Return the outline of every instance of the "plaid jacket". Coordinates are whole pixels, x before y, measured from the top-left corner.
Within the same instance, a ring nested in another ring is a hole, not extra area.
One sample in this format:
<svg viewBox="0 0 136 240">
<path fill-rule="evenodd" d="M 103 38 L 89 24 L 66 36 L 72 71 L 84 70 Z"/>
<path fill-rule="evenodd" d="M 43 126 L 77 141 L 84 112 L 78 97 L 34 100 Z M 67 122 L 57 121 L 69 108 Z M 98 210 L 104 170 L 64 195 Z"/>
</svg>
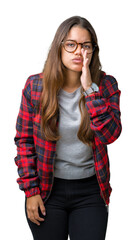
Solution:
<svg viewBox="0 0 136 240">
<path fill-rule="evenodd" d="M 16 134 L 14 140 L 17 147 L 17 155 L 14 159 L 18 169 L 19 178 L 17 180 L 20 189 L 25 191 L 26 198 L 37 194 L 41 194 L 42 200 L 46 201 L 50 194 L 53 184 L 54 174 L 54 163 L 56 155 L 56 141 L 48 141 L 42 138 L 40 130 L 40 121 L 41 117 L 40 114 L 36 114 L 35 107 L 42 91 L 42 73 L 33 75 L 28 78 L 22 91 L 22 96 L 21 103 L 16 123 Z M 89 96 L 85 96 L 85 104 L 90 117 L 90 128 L 95 131 L 93 146 L 93 154 L 95 165 L 96 174 L 101 191 L 101 194 L 107 206 L 109 203 L 109 197 L 112 190 L 109 182 L 110 178 L 109 161 L 107 149 L 107 145 L 115 141 L 119 136 L 122 129 L 120 117 L 119 99 L 121 91 L 118 88 L 118 84 L 116 80 L 113 76 L 107 75 L 104 72 L 104 77 L 102 77 L 99 88 L 99 92 L 92 93 Z"/>
</svg>

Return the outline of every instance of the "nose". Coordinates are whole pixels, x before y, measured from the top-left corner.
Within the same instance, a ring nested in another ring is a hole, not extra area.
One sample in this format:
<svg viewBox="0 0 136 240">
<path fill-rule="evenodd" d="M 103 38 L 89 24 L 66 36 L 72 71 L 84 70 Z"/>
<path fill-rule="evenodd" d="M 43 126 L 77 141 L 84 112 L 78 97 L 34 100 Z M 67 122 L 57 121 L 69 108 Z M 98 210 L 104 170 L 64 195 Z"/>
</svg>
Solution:
<svg viewBox="0 0 136 240">
<path fill-rule="evenodd" d="M 76 55 L 78 53 L 79 54 L 80 53 L 81 54 L 82 45 L 79 43 L 78 42 L 77 49 L 75 51 Z"/>
</svg>

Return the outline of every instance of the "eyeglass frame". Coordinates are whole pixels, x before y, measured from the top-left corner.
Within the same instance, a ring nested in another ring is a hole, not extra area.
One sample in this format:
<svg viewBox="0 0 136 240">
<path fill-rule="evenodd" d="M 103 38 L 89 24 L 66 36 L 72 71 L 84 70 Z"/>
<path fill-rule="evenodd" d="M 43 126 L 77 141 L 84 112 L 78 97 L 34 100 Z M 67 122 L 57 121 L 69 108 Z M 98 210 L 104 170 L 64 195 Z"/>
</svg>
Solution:
<svg viewBox="0 0 136 240">
<path fill-rule="evenodd" d="M 66 51 L 70 53 L 74 53 L 77 49 L 79 44 L 81 45 L 81 48 L 83 48 L 83 45 L 86 43 L 93 43 L 91 41 L 83 42 L 84 43 L 79 43 L 74 40 L 66 40 L 61 42 L 65 50 Z M 71 41 L 76 43 L 76 47 L 74 51 L 70 52 L 72 51 L 67 51 L 64 46 L 64 43 L 67 41 Z M 88 54 L 92 54 L 97 46 L 97 45 L 96 43 L 93 47 L 93 49 L 91 53 L 86 53 Z"/>
</svg>

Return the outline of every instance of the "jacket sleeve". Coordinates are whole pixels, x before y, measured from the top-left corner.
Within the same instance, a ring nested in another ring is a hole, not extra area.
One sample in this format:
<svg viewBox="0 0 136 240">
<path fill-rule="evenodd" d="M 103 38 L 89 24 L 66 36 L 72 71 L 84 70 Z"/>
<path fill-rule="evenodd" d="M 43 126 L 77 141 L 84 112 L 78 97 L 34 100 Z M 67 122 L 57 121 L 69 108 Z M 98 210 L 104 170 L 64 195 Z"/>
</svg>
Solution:
<svg viewBox="0 0 136 240">
<path fill-rule="evenodd" d="M 24 89 L 22 91 L 22 97 L 19 112 L 17 117 L 16 126 L 16 134 L 14 140 L 15 143 L 17 147 L 17 155 L 14 159 L 17 166 L 18 166 L 18 171 L 19 177 L 17 180 L 18 185 L 19 183 L 19 188 L 25 192 L 26 196 L 27 197 L 34 196 L 32 195 L 40 194 L 40 190 L 38 186 L 38 177 L 36 169 L 36 159 L 37 159 L 34 145 L 33 134 L 33 106 L 31 102 L 31 84 L 30 77 L 29 77 L 26 82 Z"/>
<path fill-rule="evenodd" d="M 88 96 L 85 97 L 85 105 L 90 116 L 90 125 L 91 129 L 95 132 L 98 142 L 99 141 L 104 144 L 109 144 L 115 141 L 119 136 L 121 132 L 122 128 L 120 116 L 121 116 L 119 104 L 121 91 L 118 88 L 118 84 L 116 80 L 113 76 L 107 75 L 106 75 L 102 81 L 99 92 L 97 92 L 93 93 Z"/>
</svg>

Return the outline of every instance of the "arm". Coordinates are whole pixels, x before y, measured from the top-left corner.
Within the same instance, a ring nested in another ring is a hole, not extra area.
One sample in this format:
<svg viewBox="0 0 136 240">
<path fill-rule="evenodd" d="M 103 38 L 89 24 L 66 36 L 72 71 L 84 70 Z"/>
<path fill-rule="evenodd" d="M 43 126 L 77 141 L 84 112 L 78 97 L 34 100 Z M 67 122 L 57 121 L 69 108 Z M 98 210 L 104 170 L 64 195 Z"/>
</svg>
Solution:
<svg viewBox="0 0 136 240">
<path fill-rule="evenodd" d="M 38 186 L 38 177 L 36 169 L 36 158 L 37 158 L 34 145 L 33 134 L 33 106 L 31 102 L 31 83 L 30 78 L 28 78 L 25 85 L 24 89 L 22 91 L 22 96 L 21 103 L 18 116 L 17 115 L 16 128 L 16 134 L 14 140 L 15 143 L 17 147 L 17 155 L 14 160 L 15 160 L 15 162 L 18 167 L 18 173 L 20 177 L 17 180 L 20 189 L 25 191 L 26 197 L 30 197 L 37 194 L 40 194 L 40 190 Z"/>
<path fill-rule="evenodd" d="M 88 112 L 90 116 L 90 126 L 91 128 L 95 133 L 98 138 L 98 142 L 99 141 L 104 144 L 109 144 L 113 142 L 118 138 L 120 134 L 122 129 L 120 117 L 121 113 L 120 114 L 119 103 L 121 91 L 118 89 L 118 85 L 117 82 L 115 78 L 107 75 L 103 80 L 101 86 L 99 87 L 100 91 L 96 93 L 93 93 L 88 96 L 85 97 L 86 102 L 85 104 Z"/>
</svg>

